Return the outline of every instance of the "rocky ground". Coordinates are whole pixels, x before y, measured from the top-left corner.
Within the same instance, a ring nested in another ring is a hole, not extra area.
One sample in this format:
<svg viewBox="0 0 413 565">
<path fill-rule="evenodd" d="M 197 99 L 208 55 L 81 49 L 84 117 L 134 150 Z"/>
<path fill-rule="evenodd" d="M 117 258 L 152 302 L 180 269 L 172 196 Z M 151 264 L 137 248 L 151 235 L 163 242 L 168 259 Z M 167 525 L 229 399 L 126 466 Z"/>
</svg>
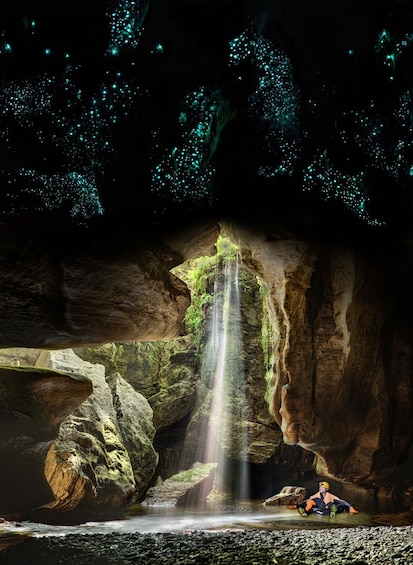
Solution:
<svg viewBox="0 0 413 565">
<path fill-rule="evenodd" d="M 239 563 L 245 565 L 312 565 L 324 563 L 331 565 L 393 565 L 413 563 L 413 526 L 380 526 L 313 530 L 257 530 L 191 531 L 182 533 L 130 534 L 113 533 L 102 535 L 70 535 L 63 537 L 28 538 L 24 542 L 9 546 L 0 552 L 0 564 L 21 565 L 64 565 L 104 565 L 108 564 L 125 565 L 185 565 L 200 564 L 223 565 Z"/>
</svg>

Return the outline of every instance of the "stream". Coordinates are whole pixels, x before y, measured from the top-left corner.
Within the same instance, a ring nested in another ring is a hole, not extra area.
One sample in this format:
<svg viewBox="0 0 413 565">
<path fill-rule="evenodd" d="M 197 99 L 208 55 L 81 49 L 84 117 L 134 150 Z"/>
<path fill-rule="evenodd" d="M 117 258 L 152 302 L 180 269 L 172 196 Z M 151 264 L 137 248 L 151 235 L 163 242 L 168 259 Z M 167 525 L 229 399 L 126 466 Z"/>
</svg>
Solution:
<svg viewBox="0 0 413 565">
<path fill-rule="evenodd" d="M 15 523 L 11 522 L 2 526 L 2 534 L 18 533 L 24 535 L 37 537 L 52 536 L 64 536 L 70 534 L 140 533 L 175 533 L 191 531 L 203 531 L 249 529 L 264 529 L 268 530 L 287 529 L 319 529 L 345 527 L 374 526 L 373 513 L 360 510 L 358 514 L 350 515 L 346 513 L 337 515 L 333 520 L 325 516 L 313 515 L 303 518 L 296 511 L 284 506 L 265 506 L 260 502 L 245 502 L 234 505 L 212 505 L 201 508 L 182 508 L 163 506 L 143 506 L 139 505 L 130 508 L 127 515 L 121 519 L 106 521 L 94 521 L 71 525 L 55 525 L 26 521 Z"/>
</svg>

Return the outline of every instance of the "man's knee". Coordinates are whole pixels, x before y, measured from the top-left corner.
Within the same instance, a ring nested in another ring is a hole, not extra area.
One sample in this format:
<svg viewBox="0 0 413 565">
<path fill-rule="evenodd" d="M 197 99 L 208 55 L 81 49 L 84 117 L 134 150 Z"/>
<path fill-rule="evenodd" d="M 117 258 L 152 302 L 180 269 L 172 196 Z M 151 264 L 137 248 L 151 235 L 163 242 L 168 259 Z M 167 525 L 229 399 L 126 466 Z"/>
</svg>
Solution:
<svg viewBox="0 0 413 565">
<path fill-rule="evenodd" d="M 314 500 L 312 499 L 308 499 L 310 500 L 306 501 L 306 505 L 305 508 L 306 512 L 309 512 L 316 504 Z"/>
</svg>

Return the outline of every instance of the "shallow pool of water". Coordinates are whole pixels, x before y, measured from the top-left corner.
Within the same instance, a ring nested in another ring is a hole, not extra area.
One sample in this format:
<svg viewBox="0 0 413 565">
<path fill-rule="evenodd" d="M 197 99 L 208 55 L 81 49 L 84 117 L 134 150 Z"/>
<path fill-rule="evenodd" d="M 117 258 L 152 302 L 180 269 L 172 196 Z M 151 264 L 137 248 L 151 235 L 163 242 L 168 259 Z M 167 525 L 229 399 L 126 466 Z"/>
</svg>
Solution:
<svg viewBox="0 0 413 565">
<path fill-rule="evenodd" d="M 176 507 L 156 506 L 138 506 L 131 508 L 127 516 L 120 520 L 87 522 L 74 525 L 52 525 L 26 521 L 16 524 L 11 523 L 3 527 L 3 531 L 14 532 L 38 537 L 43 536 L 64 536 L 68 534 L 89 534 L 118 532 L 123 533 L 170 533 L 199 530 L 250 529 L 319 529 L 344 527 L 370 526 L 375 525 L 371 514 L 361 511 L 356 515 L 340 514 L 333 519 L 327 516 L 311 515 L 305 518 L 301 517 L 296 510 L 289 509 L 284 506 L 265 506 L 261 503 L 238 503 L 234 505 L 212 505 L 202 508 L 181 509 Z"/>
</svg>

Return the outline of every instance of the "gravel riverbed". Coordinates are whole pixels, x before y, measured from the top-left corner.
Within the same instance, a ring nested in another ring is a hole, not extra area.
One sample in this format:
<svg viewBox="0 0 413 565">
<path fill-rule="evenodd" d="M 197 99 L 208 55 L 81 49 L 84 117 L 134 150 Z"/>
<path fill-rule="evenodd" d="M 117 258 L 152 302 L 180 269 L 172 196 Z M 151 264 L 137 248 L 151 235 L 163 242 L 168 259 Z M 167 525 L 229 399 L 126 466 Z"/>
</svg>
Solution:
<svg viewBox="0 0 413 565">
<path fill-rule="evenodd" d="M 413 563 L 413 526 L 394 527 L 389 526 L 309 530 L 287 530 L 278 531 L 254 530 L 192 531 L 177 533 L 124 534 L 124 533 L 68 535 L 61 537 L 31 537 L 0 551 L 0 564 L 21 565 L 70 565 L 136 565 L 190 565 L 194 564 L 231 565 L 238 563 L 245 565 L 314 565 L 320 563 L 332 565 L 404 565 Z"/>
</svg>

